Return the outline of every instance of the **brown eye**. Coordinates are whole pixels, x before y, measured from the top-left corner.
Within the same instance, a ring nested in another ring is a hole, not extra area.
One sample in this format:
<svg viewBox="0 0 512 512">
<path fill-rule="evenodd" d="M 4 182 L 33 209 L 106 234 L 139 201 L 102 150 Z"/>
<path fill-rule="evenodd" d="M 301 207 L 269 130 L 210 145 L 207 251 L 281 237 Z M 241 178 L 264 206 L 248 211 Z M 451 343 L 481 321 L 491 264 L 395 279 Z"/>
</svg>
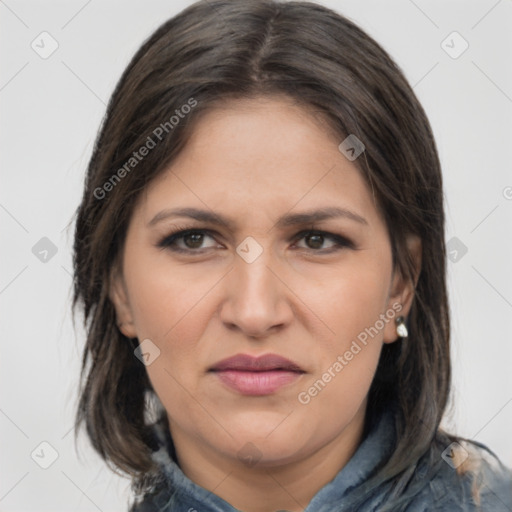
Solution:
<svg viewBox="0 0 512 512">
<path fill-rule="evenodd" d="M 324 239 L 323 235 L 313 234 L 311 235 L 307 235 L 304 239 L 308 241 L 308 244 L 309 248 L 316 249 L 320 249 L 324 241 Z"/>
<path fill-rule="evenodd" d="M 200 233 L 191 233 L 186 235 L 182 238 L 186 247 L 194 249 L 195 248 L 200 248 L 201 244 L 202 244 L 204 235 Z M 188 241 L 189 243 L 186 242 Z"/>
<path fill-rule="evenodd" d="M 317 252 L 329 252 L 343 248 L 355 248 L 354 244 L 346 238 L 335 234 L 318 231 L 313 231 L 304 231 L 296 235 L 296 241 L 304 240 L 306 246 L 297 246 L 301 249 L 308 249 Z M 330 245 L 326 246 L 323 245 L 329 240 Z"/>
<path fill-rule="evenodd" d="M 192 230 L 184 230 L 178 231 L 169 235 L 159 242 L 157 246 L 161 248 L 165 248 L 177 252 L 190 252 L 188 253 L 196 252 L 198 253 L 208 249 L 214 248 L 215 244 L 211 243 L 205 246 L 203 245 L 208 238 L 214 241 L 212 234 L 204 230 Z"/>
</svg>

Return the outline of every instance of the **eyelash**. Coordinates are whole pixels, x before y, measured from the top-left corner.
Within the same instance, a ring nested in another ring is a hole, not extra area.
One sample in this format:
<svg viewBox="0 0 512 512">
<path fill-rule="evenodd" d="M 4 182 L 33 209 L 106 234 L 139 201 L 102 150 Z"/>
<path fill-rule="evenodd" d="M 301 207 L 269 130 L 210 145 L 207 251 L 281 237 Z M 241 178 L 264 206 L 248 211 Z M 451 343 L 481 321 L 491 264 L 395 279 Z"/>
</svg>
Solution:
<svg viewBox="0 0 512 512">
<path fill-rule="evenodd" d="M 208 229 L 189 228 L 182 226 L 164 237 L 161 241 L 157 243 L 157 247 L 170 250 L 177 253 L 189 253 L 187 254 L 197 253 L 201 254 L 210 248 L 188 249 L 177 248 L 175 241 L 182 239 L 186 236 L 192 234 L 200 234 L 209 236 L 214 238 L 215 232 Z M 308 235 L 319 235 L 334 242 L 335 246 L 326 250 L 318 249 L 300 248 L 300 250 L 305 250 L 317 253 L 330 253 L 344 248 L 355 249 L 354 243 L 345 237 L 331 233 L 311 228 L 311 229 L 301 231 L 293 237 L 294 243 L 304 238 Z"/>
</svg>

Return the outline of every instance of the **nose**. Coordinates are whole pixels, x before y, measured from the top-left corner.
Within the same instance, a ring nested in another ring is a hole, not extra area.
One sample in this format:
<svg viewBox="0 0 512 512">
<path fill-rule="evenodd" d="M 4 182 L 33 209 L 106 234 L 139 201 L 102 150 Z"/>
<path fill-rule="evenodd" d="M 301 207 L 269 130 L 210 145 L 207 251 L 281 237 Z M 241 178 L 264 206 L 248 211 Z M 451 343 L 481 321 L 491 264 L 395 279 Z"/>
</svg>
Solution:
<svg viewBox="0 0 512 512">
<path fill-rule="evenodd" d="M 251 338 L 263 338 L 283 328 L 290 323 L 293 316 L 291 302 L 293 295 L 279 271 L 279 267 L 275 258 L 273 260 L 270 249 L 264 249 L 257 259 L 249 263 L 237 254 L 234 263 L 234 267 L 228 274 L 224 280 L 223 301 L 221 306 L 220 315 L 221 320 L 229 329 L 236 330 Z"/>
</svg>

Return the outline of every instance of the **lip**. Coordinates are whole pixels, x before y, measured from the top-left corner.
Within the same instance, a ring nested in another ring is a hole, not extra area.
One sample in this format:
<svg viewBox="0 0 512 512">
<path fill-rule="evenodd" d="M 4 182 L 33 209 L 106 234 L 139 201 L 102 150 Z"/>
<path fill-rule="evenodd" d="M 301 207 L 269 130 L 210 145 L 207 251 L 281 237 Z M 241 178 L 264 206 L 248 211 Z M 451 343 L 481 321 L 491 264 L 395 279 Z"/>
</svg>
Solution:
<svg viewBox="0 0 512 512">
<path fill-rule="evenodd" d="M 305 372 L 297 363 L 276 354 L 268 354 L 257 357 L 245 354 L 239 354 L 223 360 L 215 364 L 209 371 L 215 374 L 223 384 L 243 395 L 259 396 L 272 394 L 281 388 L 299 379 Z"/>
<path fill-rule="evenodd" d="M 246 354 L 237 354 L 237 355 L 227 358 L 217 363 L 210 368 L 211 371 L 221 371 L 230 370 L 239 371 L 258 372 L 274 370 L 284 370 L 296 372 L 305 372 L 297 363 L 276 354 L 267 354 L 257 357 Z"/>
</svg>

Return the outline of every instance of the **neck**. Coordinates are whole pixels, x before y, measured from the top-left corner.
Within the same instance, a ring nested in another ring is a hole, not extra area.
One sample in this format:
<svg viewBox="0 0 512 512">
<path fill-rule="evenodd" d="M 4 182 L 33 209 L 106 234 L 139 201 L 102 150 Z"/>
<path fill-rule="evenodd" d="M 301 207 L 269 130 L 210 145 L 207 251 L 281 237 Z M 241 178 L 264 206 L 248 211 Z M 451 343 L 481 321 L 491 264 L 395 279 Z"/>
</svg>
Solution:
<svg viewBox="0 0 512 512">
<path fill-rule="evenodd" d="M 340 434 L 322 446 L 316 447 L 310 453 L 282 464 L 277 463 L 267 464 L 262 460 L 251 467 L 234 456 L 221 453 L 213 447 L 190 437 L 186 432 L 172 424 L 171 429 L 179 465 L 184 474 L 195 483 L 219 496 L 234 507 L 245 512 L 267 512 L 271 510 L 285 510 L 291 512 L 303 511 L 317 492 L 332 480 L 347 463 L 355 452 L 362 439 L 364 420 L 364 408 L 362 408 Z"/>
</svg>

